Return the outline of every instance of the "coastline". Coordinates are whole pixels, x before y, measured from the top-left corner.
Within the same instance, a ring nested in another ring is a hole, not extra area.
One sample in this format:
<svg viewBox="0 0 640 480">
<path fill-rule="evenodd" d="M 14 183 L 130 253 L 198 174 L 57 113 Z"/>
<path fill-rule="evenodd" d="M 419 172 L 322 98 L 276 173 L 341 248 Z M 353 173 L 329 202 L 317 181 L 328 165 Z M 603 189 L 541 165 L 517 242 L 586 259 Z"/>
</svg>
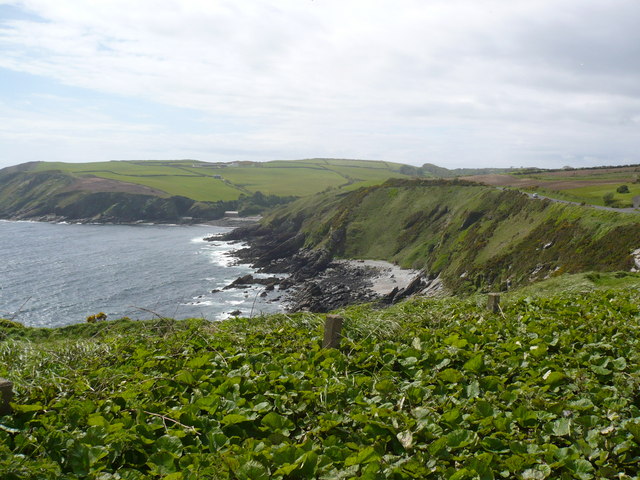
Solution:
<svg viewBox="0 0 640 480">
<path fill-rule="evenodd" d="M 432 278 L 422 271 L 405 269 L 384 260 L 336 259 L 330 250 L 324 248 L 310 249 L 304 247 L 304 235 L 296 232 L 281 232 L 257 223 L 252 225 L 234 228 L 231 232 L 204 239 L 210 241 L 233 241 L 242 242 L 248 245 L 233 252 L 236 261 L 250 264 L 259 274 L 272 274 L 268 281 L 250 276 L 237 279 L 225 288 L 244 288 L 251 284 L 263 284 L 270 292 L 277 287 L 281 295 L 278 299 L 288 312 L 306 311 L 323 313 L 354 304 L 376 302 L 382 306 L 395 303 L 409 296 L 420 294 L 432 296 L 442 295 L 445 290 L 439 278 Z"/>
<path fill-rule="evenodd" d="M 234 228 L 256 224 L 261 220 L 262 216 L 238 217 L 224 217 L 219 219 L 207 220 L 200 219 L 192 220 L 184 220 L 176 223 L 175 221 L 150 221 L 146 220 L 128 221 L 118 221 L 114 220 L 96 221 L 96 219 L 87 219 L 87 218 L 73 219 L 59 216 L 48 215 L 44 216 L 19 218 L 0 218 L 0 221 L 9 222 L 27 222 L 42 223 L 65 224 L 111 225 L 183 225 L 188 226 L 203 225 Z"/>
</svg>

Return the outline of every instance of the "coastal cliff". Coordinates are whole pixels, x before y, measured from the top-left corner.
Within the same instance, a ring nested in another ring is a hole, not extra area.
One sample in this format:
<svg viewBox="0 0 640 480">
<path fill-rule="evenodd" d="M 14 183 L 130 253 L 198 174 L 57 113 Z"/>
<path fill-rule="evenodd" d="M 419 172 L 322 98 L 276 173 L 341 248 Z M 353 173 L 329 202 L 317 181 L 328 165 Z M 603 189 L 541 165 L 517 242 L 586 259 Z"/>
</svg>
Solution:
<svg viewBox="0 0 640 480">
<path fill-rule="evenodd" d="M 234 230 L 227 238 L 249 241 L 250 247 L 237 253 L 240 257 L 269 272 L 287 272 L 300 279 L 311 279 L 321 273 L 336 258 L 385 260 L 403 267 L 422 271 L 425 289 L 436 279 L 452 293 L 509 289 L 513 287 L 568 273 L 592 271 L 629 271 L 635 266 L 632 252 L 640 248 L 640 217 L 634 213 L 627 214 L 599 211 L 591 208 L 555 203 L 548 200 L 534 199 L 516 191 L 496 189 L 465 181 L 416 179 L 412 180 L 390 180 L 381 185 L 359 189 L 349 193 L 325 193 L 299 200 L 270 214 L 258 225 Z"/>
</svg>

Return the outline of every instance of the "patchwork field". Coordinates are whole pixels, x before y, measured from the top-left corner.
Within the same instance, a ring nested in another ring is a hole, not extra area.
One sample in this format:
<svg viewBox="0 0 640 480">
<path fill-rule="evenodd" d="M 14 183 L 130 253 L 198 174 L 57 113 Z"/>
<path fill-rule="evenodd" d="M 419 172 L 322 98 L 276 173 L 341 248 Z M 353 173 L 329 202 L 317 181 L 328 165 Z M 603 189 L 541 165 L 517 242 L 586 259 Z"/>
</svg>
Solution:
<svg viewBox="0 0 640 480">
<path fill-rule="evenodd" d="M 513 187 L 543 194 L 549 197 L 595 205 L 604 205 L 624 208 L 632 206 L 632 200 L 634 196 L 640 195 L 640 166 L 627 166 L 621 167 L 567 170 L 510 174 L 480 175 L 464 178 L 494 186 Z M 621 193 L 616 190 L 624 185 L 628 188 L 628 193 Z M 609 200 L 604 198 L 610 193 Z"/>
<path fill-rule="evenodd" d="M 236 200 L 241 194 L 250 195 L 258 191 L 267 195 L 290 196 L 303 196 L 319 192 L 329 188 L 354 188 L 379 183 L 391 177 L 407 177 L 400 172 L 401 164 L 387 162 L 333 159 L 310 159 L 295 161 L 212 163 L 189 160 L 157 161 L 118 161 L 87 163 L 40 162 L 34 165 L 31 170 L 38 172 L 58 170 L 78 178 L 80 187 L 94 191 L 126 191 L 130 193 L 151 193 L 168 196 L 177 195 L 189 197 L 199 201 Z M 88 180 L 93 178 L 122 182 L 123 185 Z"/>
</svg>

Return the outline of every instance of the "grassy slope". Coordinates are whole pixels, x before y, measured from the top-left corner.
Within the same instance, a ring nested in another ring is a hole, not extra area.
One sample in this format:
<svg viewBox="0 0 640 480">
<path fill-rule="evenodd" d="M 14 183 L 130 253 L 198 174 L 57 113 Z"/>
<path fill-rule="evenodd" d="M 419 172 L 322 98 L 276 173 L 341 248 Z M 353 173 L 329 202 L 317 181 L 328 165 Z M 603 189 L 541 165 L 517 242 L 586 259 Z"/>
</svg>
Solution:
<svg viewBox="0 0 640 480">
<path fill-rule="evenodd" d="M 640 411 L 637 406 L 639 381 L 640 277 L 628 274 L 566 277 L 513 293 L 503 301 L 501 314 L 489 314 L 483 307 L 484 298 L 427 300 L 417 299 L 380 311 L 362 305 L 341 312 L 346 321 L 340 350 L 321 350 L 323 317 L 309 314 L 283 315 L 210 324 L 201 321 L 109 322 L 45 330 L 0 326 L 0 375 L 15 382 L 16 397 L 15 414 L 0 418 L 0 477 L 7 480 L 31 478 L 99 479 L 302 478 L 366 478 L 545 479 L 637 478 L 637 460 L 640 453 Z"/>
<path fill-rule="evenodd" d="M 607 212 L 531 199 L 520 193 L 470 184 L 439 181 L 391 181 L 382 185 L 339 195 L 328 193 L 299 201 L 274 213 L 264 221 L 273 225 L 296 223 L 292 219 L 303 218 L 301 230 L 306 233 L 308 246 L 329 246 L 339 255 L 352 258 L 385 259 L 410 268 L 425 268 L 432 274 L 441 273 L 449 285 L 459 291 L 483 286 L 497 288 L 505 281 L 517 284 L 564 272 L 629 269 L 631 265 L 630 251 L 639 248 L 640 226 L 637 215 Z M 343 232 L 345 241 L 335 245 L 336 232 Z"/>
<path fill-rule="evenodd" d="M 201 201 L 233 200 L 244 194 L 260 191 L 265 194 L 303 196 L 341 185 L 358 186 L 372 182 L 380 182 L 392 177 L 404 177 L 397 170 L 403 165 L 387 162 L 329 159 L 311 159 L 296 161 L 279 161 L 260 163 L 245 162 L 237 166 L 228 165 L 220 168 L 212 168 L 213 164 L 187 160 L 179 161 L 119 161 L 73 164 L 56 162 L 44 162 L 34 165 L 33 171 L 41 172 L 53 170 L 59 170 L 74 176 L 90 175 L 142 185 L 165 191 L 168 195 L 181 195 Z M 224 180 L 213 178 L 220 175 Z"/>
</svg>

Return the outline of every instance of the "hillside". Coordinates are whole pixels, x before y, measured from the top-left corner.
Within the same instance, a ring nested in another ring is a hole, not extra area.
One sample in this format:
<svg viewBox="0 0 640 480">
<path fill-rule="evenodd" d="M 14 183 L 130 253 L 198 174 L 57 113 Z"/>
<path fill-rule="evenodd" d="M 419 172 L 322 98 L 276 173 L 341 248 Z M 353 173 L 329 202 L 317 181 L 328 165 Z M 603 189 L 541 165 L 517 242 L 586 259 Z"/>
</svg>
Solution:
<svg viewBox="0 0 640 480">
<path fill-rule="evenodd" d="M 302 199 L 267 216 L 256 231 L 238 231 L 237 236 L 276 238 L 280 243 L 294 237 L 297 245 L 312 249 L 325 249 L 337 257 L 387 260 L 408 268 L 424 269 L 430 278 L 439 277 L 453 292 L 467 292 L 479 289 L 503 289 L 567 272 L 629 270 L 635 265 L 631 252 L 640 248 L 640 218 L 637 213 L 621 214 L 531 198 L 519 192 L 488 187 L 466 181 L 416 180 L 390 180 L 379 186 L 374 186 L 347 193 L 326 193 Z"/>
<path fill-rule="evenodd" d="M 402 164 L 375 161 L 331 159 L 310 159 L 291 161 L 210 163 L 191 160 L 157 161 L 122 161 L 79 163 L 38 162 L 29 171 L 39 172 L 55 170 L 71 175 L 75 178 L 97 178 L 130 184 L 153 189 L 166 195 L 186 196 L 195 200 L 212 202 L 238 199 L 241 194 L 249 195 L 258 191 L 266 195 L 291 196 L 302 196 L 319 192 L 328 188 L 356 187 L 385 180 L 393 176 L 404 176 L 399 172 Z"/>
<path fill-rule="evenodd" d="M 177 221 L 182 218 L 205 219 L 221 218 L 225 210 L 240 210 L 242 214 L 251 215 L 277 204 L 287 202 L 294 198 L 333 188 L 347 190 L 379 183 L 393 176 L 404 177 L 400 170 L 403 165 L 383 162 L 329 159 L 313 159 L 299 161 L 209 163 L 188 160 L 172 161 L 118 161 L 74 164 L 70 163 L 34 162 L 0 170 L 0 218 L 49 218 L 98 221 Z"/>
<path fill-rule="evenodd" d="M 132 322 L 127 320 L 78 325 L 51 330 L 29 329 L 3 322 L 0 326 L 0 375 L 15 383 L 14 413 L 0 417 L 0 477 L 6 480 L 41 479 L 143 479 L 194 480 L 206 478 L 263 479 L 363 478 L 370 479 L 552 479 L 636 478 L 640 447 L 640 424 L 638 420 L 640 303 L 638 275 L 567 276 L 558 284 L 572 287 L 530 290 L 508 294 L 498 315 L 486 311 L 483 298 L 427 300 L 416 299 L 380 312 L 363 306 L 342 311 L 345 323 L 340 349 L 321 349 L 323 317 L 307 313 L 209 323 L 201 320 Z"/>
</svg>

